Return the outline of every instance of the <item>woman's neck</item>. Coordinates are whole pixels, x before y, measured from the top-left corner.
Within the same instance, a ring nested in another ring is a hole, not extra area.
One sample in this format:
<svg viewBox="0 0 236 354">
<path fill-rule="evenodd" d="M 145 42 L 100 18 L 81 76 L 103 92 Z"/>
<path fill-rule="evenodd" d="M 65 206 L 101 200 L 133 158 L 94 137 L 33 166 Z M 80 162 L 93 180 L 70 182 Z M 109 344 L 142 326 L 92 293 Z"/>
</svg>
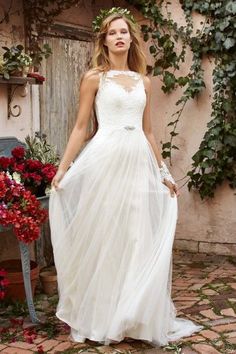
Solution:
<svg viewBox="0 0 236 354">
<path fill-rule="evenodd" d="M 116 56 L 114 57 L 110 52 L 109 60 L 110 58 L 110 68 L 111 70 L 124 71 L 129 70 L 127 59 L 127 55 L 122 56 L 118 57 Z"/>
</svg>

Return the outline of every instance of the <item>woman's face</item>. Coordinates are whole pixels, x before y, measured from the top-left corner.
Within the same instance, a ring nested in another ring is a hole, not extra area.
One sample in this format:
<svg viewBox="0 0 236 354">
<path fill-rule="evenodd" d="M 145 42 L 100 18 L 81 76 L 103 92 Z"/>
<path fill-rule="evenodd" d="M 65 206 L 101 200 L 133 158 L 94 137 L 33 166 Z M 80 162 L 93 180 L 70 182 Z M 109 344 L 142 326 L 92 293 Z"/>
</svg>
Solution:
<svg viewBox="0 0 236 354">
<path fill-rule="evenodd" d="M 128 51 L 130 47 L 130 43 L 132 42 L 128 26 L 126 22 L 121 18 L 119 19 L 113 20 L 108 28 L 108 30 L 106 34 L 104 45 L 108 46 L 108 50 L 114 53 L 120 53 Z"/>
</svg>

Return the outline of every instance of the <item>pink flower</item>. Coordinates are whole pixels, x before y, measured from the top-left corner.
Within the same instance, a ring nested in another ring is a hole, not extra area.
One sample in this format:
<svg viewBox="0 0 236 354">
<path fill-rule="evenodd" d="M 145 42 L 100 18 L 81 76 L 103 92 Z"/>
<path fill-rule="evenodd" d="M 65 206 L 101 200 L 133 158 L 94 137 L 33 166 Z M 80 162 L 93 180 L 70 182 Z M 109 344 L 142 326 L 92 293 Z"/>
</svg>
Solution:
<svg viewBox="0 0 236 354">
<path fill-rule="evenodd" d="M 1 180 L 0 181 L 0 198 L 4 198 L 5 194 L 6 196 L 7 189 L 4 182 Z"/>
</svg>

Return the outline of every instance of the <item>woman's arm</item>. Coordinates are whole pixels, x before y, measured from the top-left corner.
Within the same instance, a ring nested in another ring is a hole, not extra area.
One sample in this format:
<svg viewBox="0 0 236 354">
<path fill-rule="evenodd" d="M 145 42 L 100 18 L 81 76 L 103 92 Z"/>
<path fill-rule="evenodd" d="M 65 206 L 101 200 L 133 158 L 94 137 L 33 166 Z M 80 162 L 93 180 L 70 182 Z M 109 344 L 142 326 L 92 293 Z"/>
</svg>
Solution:
<svg viewBox="0 0 236 354">
<path fill-rule="evenodd" d="M 152 131 L 151 121 L 150 114 L 150 109 L 151 89 L 151 83 L 150 79 L 146 76 L 144 78 L 144 83 L 147 99 L 146 106 L 144 111 L 143 120 L 143 129 L 146 136 L 151 145 L 157 160 L 159 166 L 161 169 L 161 164 L 162 158 L 161 154 L 157 146 L 154 135 Z"/>
<path fill-rule="evenodd" d="M 162 157 L 160 151 L 157 146 L 154 135 L 152 131 L 151 121 L 150 110 L 151 88 L 151 83 L 150 79 L 146 76 L 144 78 L 144 83 L 147 99 L 145 108 L 143 116 L 143 129 L 148 141 L 149 141 L 151 145 L 153 150 L 162 176 L 164 176 L 163 178 L 163 182 L 170 190 L 171 196 L 174 196 L 174 194 L 179 195 L 179 193 L 177 190 L 177 186 L 175 183 L 162 159 Z"/>
<path fill-rule="evenodd" d="M 88 124 L 90 117 L 91 113 L 96 92 L 98 88 L 99 82 L 99 76 L 97 72 L 90 70 L 84 76 L 81 82 L 80 88 L 79 99 L 79 108 L 75 125 L 70 136 L 64 153 L 58 168 L 57 174 L 55 176 L 52 182 L 52 186 L 57 188 L 59 182 L 69 167 L 71 163 L 79 152 L 84 143 L 86 136 Z"/>
</svg>

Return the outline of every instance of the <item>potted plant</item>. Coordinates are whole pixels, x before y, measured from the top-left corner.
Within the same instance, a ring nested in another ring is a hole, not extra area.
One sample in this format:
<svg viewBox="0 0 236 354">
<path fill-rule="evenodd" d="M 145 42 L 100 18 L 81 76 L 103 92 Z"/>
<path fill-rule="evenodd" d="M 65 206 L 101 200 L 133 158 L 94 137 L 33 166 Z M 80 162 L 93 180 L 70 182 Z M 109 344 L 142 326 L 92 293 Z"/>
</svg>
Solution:
<svg viewBox="0 0 236 354">
<path fill-rule="evenodd" d="M 9 79 L 11 75 L 12 76 L 19 76 L 26 77 L 32 65 L 32 59 L 29 55 L 24 52 L 24 48 L 23 46 L 19 44 L 20 45 L 13 46 L 9 48 L 4 46 L 3 48 L 5 52 L 3 53 L 1 61 L 1 69 L 0 73 L 2 74 L 5 79 Z"/>
<path fill-rule="evenodd" d="M 50 296 L 56 294 L 57 292 L 57 275 L 55 266 L 49 266 L 51 267 L 46 267 L 40 270 L 40 279 L 43 289 L 44 293 Z"/>
<path fill-rule="evenodd" d="M 46 209 L 42 208 L 41 204 L 37 199 L 35 195 L 25 188 L 23 184 L 19 182 L 17 173 L 10 174 L 9 172 L 0 172 L 0 224 L 4 227 L 11 227 L 15 236 L 21 243 L 28 244 L 37 239 L 40 234 L 40 226 L 47 218 L 48 213 Z M 21 260 L 11 259 L 0 262 L 0 268 L 3 268 L 7 270 L 10 283 L 6 292 L 6 297 L 8 297 L 22 301 L 25 299 L 25 294 L 24 283 L 21 264 Z M 34 293 L 35 288 L 39 273 L 39 269 L 37 265 L 34 261 L 30 261 L 31 265 L 31 279 L 32 293 Z"/>
<path fill-rule="evenodd" d="M 54 147 L 53 147 L 47 143 L 45 134 L 41 134 L 37 132 L 34 137 L 27 136 L 25 140 L 25 147 L 21 146 L 14 147 L 11 152 L 11 157 L 1 156 L 0 159 L 0 173 L 3 173 L 2 178 L 7 176 L 15 186 L 16 193 L 18 193 L 18 184 L 27 192 L 30 200 L 26 201 L 22 201 L 23 204 L 33 202 L 37 204 L 37 212 L 34 216 L 39 215 L 39 222 L 40 220 L 40 210 L 44 210 L 48 208 L 48 200 L 51 182 L 56 172 L 59 159 Z M 35 245 L 36 251 L 41 242 L 43 242 L 44 237 L 48 239 L 48 235 L 41 233 L 41 237 L 39 239 L 39 228 L 38 226 L 37 237 L 34 237 L 34 233 L 30 232 L 31 236 L 31 242 L 36 240 Z M 12 228 L 14 233 L 19 229 L 15 229 L 14 224 L 3 220 L 6 218 L 3 213 L 4 208 L 0 213 L 0 229 L 1 225 L 5 228 L 9 226 Z M 30 236 L 27 232 L 27 229 L 24 229 L 22 233 L 22 242 L 23 240 L 23 235 L 28 241 Z M 19 220 L 23 220 L 27 225 L 27 220 L 22 218 L 22 214 Z M 12 267 L 12 271 L 17 267 L 15 263 Z M 15 213 L 20 215 L 20 209 Z M 36 265 L 31 260 L 32 267 Z M 39 273 L 39 266 L 37 269 L 37 277 Z M 36 262 L 40 265 L 39 257 Z M 23 282 L 22 273 L 21 275 L 21 281 Z M 3 200 L 0 204 L 4 205 Z M 21 223 L 16 224 L 20 227 Z M 39 251 L 42 252 L 42 251 L 39 246 Z M 19 265 L 20 267 L 20 260 L 18 260 Z M 37 250 L 36 255 L 38 256 L 38 252 Z M 24 297 L 24 292 L 22 298 Z"/>
<path fill-rule="evenodd" d="M 22 183 L 26 189 L 31 191 L 37 198 L 49 195 L 51 182 L 56 172 L 59 159 L 53 148 L 46 141 L 46 137 L 37 133 L 35 138 L 26 137 L 26 147 L 18 146 L 11 150 L 11 157 L 0 156 L 0 171 L 8 173 L 18 179 L 18 182 Z"/>
</svg>

